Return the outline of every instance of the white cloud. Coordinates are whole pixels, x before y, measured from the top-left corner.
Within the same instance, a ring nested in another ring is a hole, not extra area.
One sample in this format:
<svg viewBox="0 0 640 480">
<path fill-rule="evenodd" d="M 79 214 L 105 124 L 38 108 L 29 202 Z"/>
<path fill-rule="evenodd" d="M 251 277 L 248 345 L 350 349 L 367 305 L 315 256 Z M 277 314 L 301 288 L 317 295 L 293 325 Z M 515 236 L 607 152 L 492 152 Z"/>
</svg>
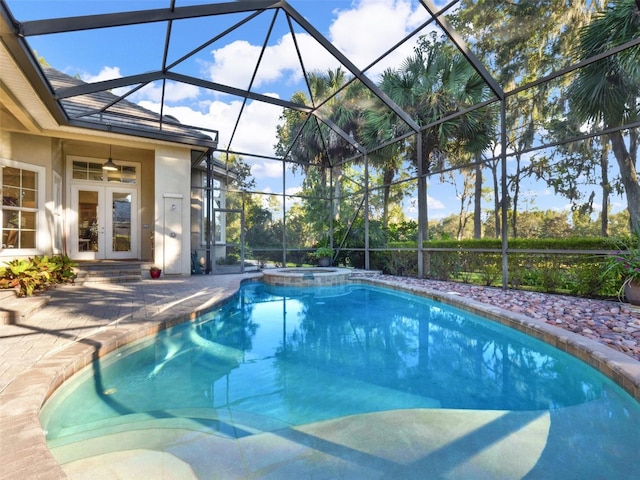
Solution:
<svg viewBox="0 0 640 480">
<path fill-rule="evenodd" d="M 192 85 L 166 82 L 165 98 L 171 105 L 165 105 L 163 112 L 176 118 L 183 123 L 219 131 L 219 147 L 229 147 L 234 151 L 272 156 L 276 140 L 275 133 L 283 109 L 252 100 L 246 104 L 233 141 L 231 137 L 242 105 L 242 100 L 215 92 L 207 99 L 205 90 Z M 426 15 L 422 6 L 408 0 L 361 0 L 348 9 L 334 11 L 333 23 L 328 29 L 328 39 L 358 66 L 363 67 L 414 28 Z M 264 94 L 288 99 L 294 90 L 303 89 L 302 72 L 291 34 L 287 33 L 265 50 L 253 87 Z M 202 66 L 204 73 L 212 81 L 242 89 L 247 89 L 262 48 L 259 40 L 253 44 L 246 40 L 240 40 L 211 51 L 211 62 Z M 325 71 L 338 67 L 337 61 L 310 35 L 298 33 L 296 39 L 307 71 Z M 155 112 L 160 112 L 161 82 L 154 82 L 128 98 Z M 252 171 L 257 180 L 281 178 L 282 174 L 281 165 L 274 161 L 252 161 Z M 120 67 L 104 67 L 96 76 L 86 75 L 82 79 L 91 82 L 122 77 Z M 403 58 L 412 52 L 402 51 L 398 55 Z M 263 93 L 267 90 L 278 93 Z"/>
<path fill-rule="evenodd" d="M 197 98 L 200 92 L 199 88 L 193 85 L 192 85 L 170 81 L 165 83 L 165 89 L 164 93 L 165 97 L 165 102 L 171 102 L 176 103 Z M 154 102 L 158 102 L 161 100 L 162 92 L 162 86 L 161 82 L 157 82 L 144 86 L 129 99 L 132 101 L 141 100 L 146 100 Z"/>
<path fill-rule="evenodd" d="M 282 166 L 280 162 L 270 161 L 266 161 L 264 162 L 258 162 L 253 164 L 251 168 L 252 174 L 257 178 L 282 178 Z"/>
<path fill-rule="evenodd" d="M 227 147 L 242 105 L 241 101 L 232 101 L 227 103 L 219 100 L 207 102 L 204 111 L 194 109 L 189 106 L 165 106 L 164 113 L 175 117 L 182 123 L 219 131 L 219 147 Z M 278 114 L 260 102 L 250 102 L 245 108 L 243 118 L 243 127 L 251 131 L 251 135 L 237 136 L 231 146 L 232 150 L 271 156 L 273 153 L 274 134 L 278 120 Z M 160 106 L 158 102 L 147 100 L 139 102 L 139 105 L 152 111 L 159 112 Z"/>
<path fill-rule="evenodd" d="M 432 210 L 441 210 L 445 209 L 445 204 L 433 197 L 428 195 L 427 198 L 427 204 L 429 209 Z M 417 206 L 417 201 L 416 204 Z"/>
<path fill-rule="evenodd" d="M 205 68 L 209 77 L 213 82 L 248 90 L 262 47 L 243 40 L 233 42 L 221 48 L 212 51 L 213 62 Z M 292 36 L 288 34 L 280 39 L 278 43 L 267 47 L 260 62 L 251 90 L 278 83 L 284 85 L 293 85 L 302 80 L 302 68 L 294 47 Z M 304 60 L 304 68 L 310 71 L 324 71 L 338 66 L 338 62 L 308 34 L 298 34 L 296 39 Z"/>
<path fill-rule="evenodd" d="M 408 34 L 427 19 L 427 13 L 421 5 L 412 6 L 411 1 L 401 0 L 362 0 L 349 10 L 336 11 L 337 17 L 330 28 L 330 40 L 357 66 L 362 69 L 367 66 Z M 414 42 L 409 41 L 402 46 L 385 60 L 383 65 L 374 68 L 369 73 L 373 75 L 381 73 L 385 65 L 396 65 L 402 60 L 413 53 Z M 383 18 L 383 26 L 380 25 Z"/>
<path fill-rule="evenodd" d="M 427 14 L 423 7 L 408 0 L 362 0 L 349 10 L 338 10 L 334 12 L 335 18 L 329 29 L 328 39 L 359 68 L 364 68 L 403 38 L 427 18 Z M 245 40 L 238 40 L 211 52 L 213 62 L 204 68 L 212 81 L 248 90 L 262 46 L 252 44 Z M 252 88 L 257 89 L 272 85 L 291 85 L 302 80 L 302 72 L 291 34 L 286 34 L 276 43 L 266 47 Z M 310 35 L 298 33 L 296 39 L 307 71 L 324 71 L 337 68 L 340 63 Z M 414 42 L 409 41 L 368 74 L 374 75 L 379 74 L 389 65 L 398 65 L 400 61 L 413 53 Z M 384 19 L 384 28 L 381 28 L 381 19 Z"/>
<path fill-rule="evenodd" d="M 114 67 L 104 66 L 97 75 L 92 75 L 88 73 L 84 73 L 80 75 L 81 79 L 85 82 L 92 83 L 109 80 L 120 78 L 123 76 L 120 71 L 120 67 Z"/>
</svg>

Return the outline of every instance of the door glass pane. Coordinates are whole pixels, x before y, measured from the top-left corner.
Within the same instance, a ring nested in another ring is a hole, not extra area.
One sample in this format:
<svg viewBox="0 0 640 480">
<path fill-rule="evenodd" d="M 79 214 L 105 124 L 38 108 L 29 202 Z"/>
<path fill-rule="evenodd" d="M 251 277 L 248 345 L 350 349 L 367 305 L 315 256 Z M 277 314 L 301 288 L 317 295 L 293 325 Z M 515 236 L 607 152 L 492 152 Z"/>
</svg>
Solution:
<svg viewBox="0 0 640 480">
<path fill-rule="evenodd" d="M 98 251 L 98 192 L 94 191 L 81 191 L 78 192 L 78 251 Z"/>
<path fill-rule="evenodd" d="M 127 252 L 131 251 L 131 195 L 126 193 L 118 193 L 114 192 L 112 210 L 113 234 L 112 243 L 114 252 Z"/>
</svg>

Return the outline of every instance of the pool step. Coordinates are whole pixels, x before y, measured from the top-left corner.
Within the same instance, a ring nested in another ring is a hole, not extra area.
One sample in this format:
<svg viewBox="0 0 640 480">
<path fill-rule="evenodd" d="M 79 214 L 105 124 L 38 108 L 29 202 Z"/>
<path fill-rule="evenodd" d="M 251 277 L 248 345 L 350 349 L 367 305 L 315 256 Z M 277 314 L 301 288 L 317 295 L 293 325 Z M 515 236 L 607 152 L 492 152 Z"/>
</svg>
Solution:
<svg viewBox="0 0 640 480">
<path fill-rule="evenodd" d="M 92 262 L 78 261 L 76 269 L 77 275 L 75 281 L 76 284 L 81 285 L 96 283 L 128 283 L 141 281 L 142 275 L 143 262 L 127 260 L 128 261 L 110 261 Z"/>
</svg>

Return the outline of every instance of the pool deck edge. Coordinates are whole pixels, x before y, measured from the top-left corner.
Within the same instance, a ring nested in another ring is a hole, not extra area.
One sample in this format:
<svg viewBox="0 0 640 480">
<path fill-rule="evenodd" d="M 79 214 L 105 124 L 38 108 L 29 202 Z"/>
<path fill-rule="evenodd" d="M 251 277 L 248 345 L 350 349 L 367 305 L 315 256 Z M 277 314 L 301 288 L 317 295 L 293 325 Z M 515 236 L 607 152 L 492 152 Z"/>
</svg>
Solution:
<svg viewBox="0 0 640 480">
<path fill-rule="evenodd" d="M 117 316 L 103 315 L 103 324 L 96 324 L 92 330 L 72 338 L 63 328 L 46 332 L 49 339 L 57 335 L 56 344 L 38 357 L 21 373 L 12 378 L 0 392 L 0 461 L 3 466 L 0 470 L 0 479 L 61 479 L 67 476 L 48 449 L 39 417 L 40 409 L 48 397 L 65 381 L 88 365 L 95 359 L 121 346 L 154 333 L 164 328 L 195 318 L 199 313 L 225 301 L 236 293 L 242 282 L 259 279 L 261 274 L 187 278 L 157 282 L 149 280 L 141 281 L 139 286 L 127 287 L 143 293 L 141 302 L 144 308 L 130 308 L 128 313 Z M 593 340 L 535 319 L 473 300 L 454 293 L 447 293 L 403 284 L 400 280 L 383 280 L 359 276 L 353 282 L 382 286 L 412 293 L 483 315 L 548 343 L 581 359 L 612 379 L 640 402 L 640 363 L 632 358 Z M 30 335 L 43 328 L 35 325 L 5 325 L 3 332 L 19 330 L 25 341 L 22 346 L 26 345 Z M 94 299 L 78 292 L 75 302 L 87 302 L 81 307 L 88 311 Z M 52 305 L 41 312 L 40 317 L 50 308 L 60 316 L 62 321 L 68 305 L 56 312 L 55 291 Z M 8 349 L 0 349 L 0 355 L 17 354 L 10 344 Z M 102 309 L 107 310 L 113 307 L 106 298 Z M 79 321 L 81 314 L 74 313 L 77 317 L 66 322 Z M 95 297 L 100 298 L 100 292 L 95 292 Z"/>
</svg>

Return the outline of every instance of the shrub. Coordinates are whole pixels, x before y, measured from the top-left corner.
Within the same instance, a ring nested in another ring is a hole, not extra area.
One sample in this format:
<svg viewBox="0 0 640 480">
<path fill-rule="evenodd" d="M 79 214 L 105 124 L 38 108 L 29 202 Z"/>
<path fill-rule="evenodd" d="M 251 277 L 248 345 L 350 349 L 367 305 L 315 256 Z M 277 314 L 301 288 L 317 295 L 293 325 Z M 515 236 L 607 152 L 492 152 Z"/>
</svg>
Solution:
<svg viewBox="0 0 640 480">
<path fill-rule="evenodd" d="M 7 266 L 0 267 L 0 288 L 13 288 L 18 287 L 18 296 L 31 296 L 36 290 L 43 290 L 53 284 L 73 282 L 75 275 L 73 268 L 76 265 L 66 256 L 49 257 L 45 255 L 26 259 L 15 259 L 5 263 Z"/>
</svg>

